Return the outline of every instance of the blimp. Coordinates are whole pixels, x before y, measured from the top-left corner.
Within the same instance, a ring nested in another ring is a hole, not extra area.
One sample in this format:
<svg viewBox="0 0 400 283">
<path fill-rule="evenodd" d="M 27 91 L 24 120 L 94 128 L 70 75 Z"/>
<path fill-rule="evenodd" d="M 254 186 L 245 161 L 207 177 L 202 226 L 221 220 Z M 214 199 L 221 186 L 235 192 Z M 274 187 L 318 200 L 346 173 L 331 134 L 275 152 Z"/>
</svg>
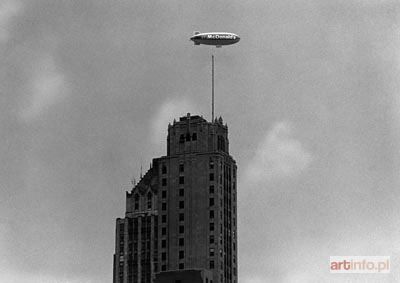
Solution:
<svg viewBox="0 0 400 283">
<path fill-rule="evenodd" d="M 196 31 L 195 31 L 193 36 L 189 39 L 194 42 L 194 45 L 202 45 L 200 44 L 209 45 L 213 45 L 219 48 L 225 45 L 231 45 L 236 43 L 239 42 L 240 38 L 239 36 L 233 33 L 223 32 L 211 32 L 203 33 Z"/>
</svg>

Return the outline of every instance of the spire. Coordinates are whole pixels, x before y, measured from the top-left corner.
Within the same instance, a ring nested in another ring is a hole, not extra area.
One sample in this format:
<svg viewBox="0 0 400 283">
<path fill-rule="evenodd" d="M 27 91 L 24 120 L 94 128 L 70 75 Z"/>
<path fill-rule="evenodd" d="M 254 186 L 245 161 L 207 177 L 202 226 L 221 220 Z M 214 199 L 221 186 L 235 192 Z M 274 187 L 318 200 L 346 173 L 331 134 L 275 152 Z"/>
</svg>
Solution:
<svg viewBox="0 0 400 283">
<path fill-rule="evenodd" d="M 190 131 L 189 129 L 190 127 L 190 113 L 187 113 L 187 117 L 186 115 L 187 121 L 187 133 L 191 132 Z"/>
</svg>

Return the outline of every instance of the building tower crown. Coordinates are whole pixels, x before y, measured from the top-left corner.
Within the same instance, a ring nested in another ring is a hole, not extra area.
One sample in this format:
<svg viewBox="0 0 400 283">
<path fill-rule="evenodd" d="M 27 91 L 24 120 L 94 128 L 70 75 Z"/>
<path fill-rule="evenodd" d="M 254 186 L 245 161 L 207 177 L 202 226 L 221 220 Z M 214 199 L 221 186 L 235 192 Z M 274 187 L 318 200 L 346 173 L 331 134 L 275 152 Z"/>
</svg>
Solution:
<svg viewBox="0 0 400 283">
<path fill-rule="evenodd" d="M 179 121 L 174 120 L 172 125 L 169 125 L 168 129 L 167 146 L 167 156 L 179 155 L 181 154 L 207 152 L 219 152 L 229 154 L 229 149 L 228 130 L 227 125 L 223 125 L 223 121 L 221 117 L 217 118 L 212 122 L 209 122 L 201 116 L 195 115 L 191 116 L 188 112 L 186 116 L 180 117 Z"/>
</svg>

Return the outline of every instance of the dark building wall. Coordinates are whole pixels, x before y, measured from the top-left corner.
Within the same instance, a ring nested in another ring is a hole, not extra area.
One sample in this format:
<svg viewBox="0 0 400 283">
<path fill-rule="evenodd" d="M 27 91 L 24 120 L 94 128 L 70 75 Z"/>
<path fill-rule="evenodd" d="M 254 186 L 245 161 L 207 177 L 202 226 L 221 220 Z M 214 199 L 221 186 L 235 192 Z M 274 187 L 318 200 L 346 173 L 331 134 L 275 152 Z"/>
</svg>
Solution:
<svg viewBox="0 0 400 283">
<path fill-rule="evenodd" d="M 167 155 L 153 160 L 152 167 L 126 197 L 126 219 L 117 219 L 115 265 L 114 263 L 115 282 L 153 282 L 155 273 L 174 270 L 199 269 L 210 270 L 214 282 L 237 282 L 236 195 L 236 163 L 229 154 L 229 145 L 227 128 L 220 119 L 210 123 L 201 117 L 188 115 L 168 126 Z"/>
<path fill-rule="evenodd" d="M 156 278 L 154 283 L 213 283 L 212 279 L 210 279 L 211 273 L 206 270 L 185 270 L 183 271 L 171 271 L 158 273 L 156 274 Z"/>
</svg>

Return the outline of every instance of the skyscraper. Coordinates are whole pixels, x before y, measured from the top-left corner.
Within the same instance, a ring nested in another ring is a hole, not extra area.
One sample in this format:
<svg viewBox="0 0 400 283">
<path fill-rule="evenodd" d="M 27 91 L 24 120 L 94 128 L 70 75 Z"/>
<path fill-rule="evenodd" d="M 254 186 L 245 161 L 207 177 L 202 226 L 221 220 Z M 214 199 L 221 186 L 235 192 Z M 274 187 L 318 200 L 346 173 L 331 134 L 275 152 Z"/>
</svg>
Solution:
<svg viewBox="0 0 400 283">
<path fill-rule="evenodd" d="M 229 154 L 228 128 L 220 118 L 210 122 L 199 116 L 192 116 L 188 114 L 168 126 L 167 155 L 153 159 L 151 167 L 130 192 L 126 192 L 126 209 L 125 218 L 118 218 L 116 222 L 116 235 L 114 261 L 114 283 L 127 282 L 152 283 L 157 275 L 186 270 L 201 270 L 205 277 L 204 282 L 217 283 L 237 283 L 237 223 L 236 162 Z"/>
</svg>

